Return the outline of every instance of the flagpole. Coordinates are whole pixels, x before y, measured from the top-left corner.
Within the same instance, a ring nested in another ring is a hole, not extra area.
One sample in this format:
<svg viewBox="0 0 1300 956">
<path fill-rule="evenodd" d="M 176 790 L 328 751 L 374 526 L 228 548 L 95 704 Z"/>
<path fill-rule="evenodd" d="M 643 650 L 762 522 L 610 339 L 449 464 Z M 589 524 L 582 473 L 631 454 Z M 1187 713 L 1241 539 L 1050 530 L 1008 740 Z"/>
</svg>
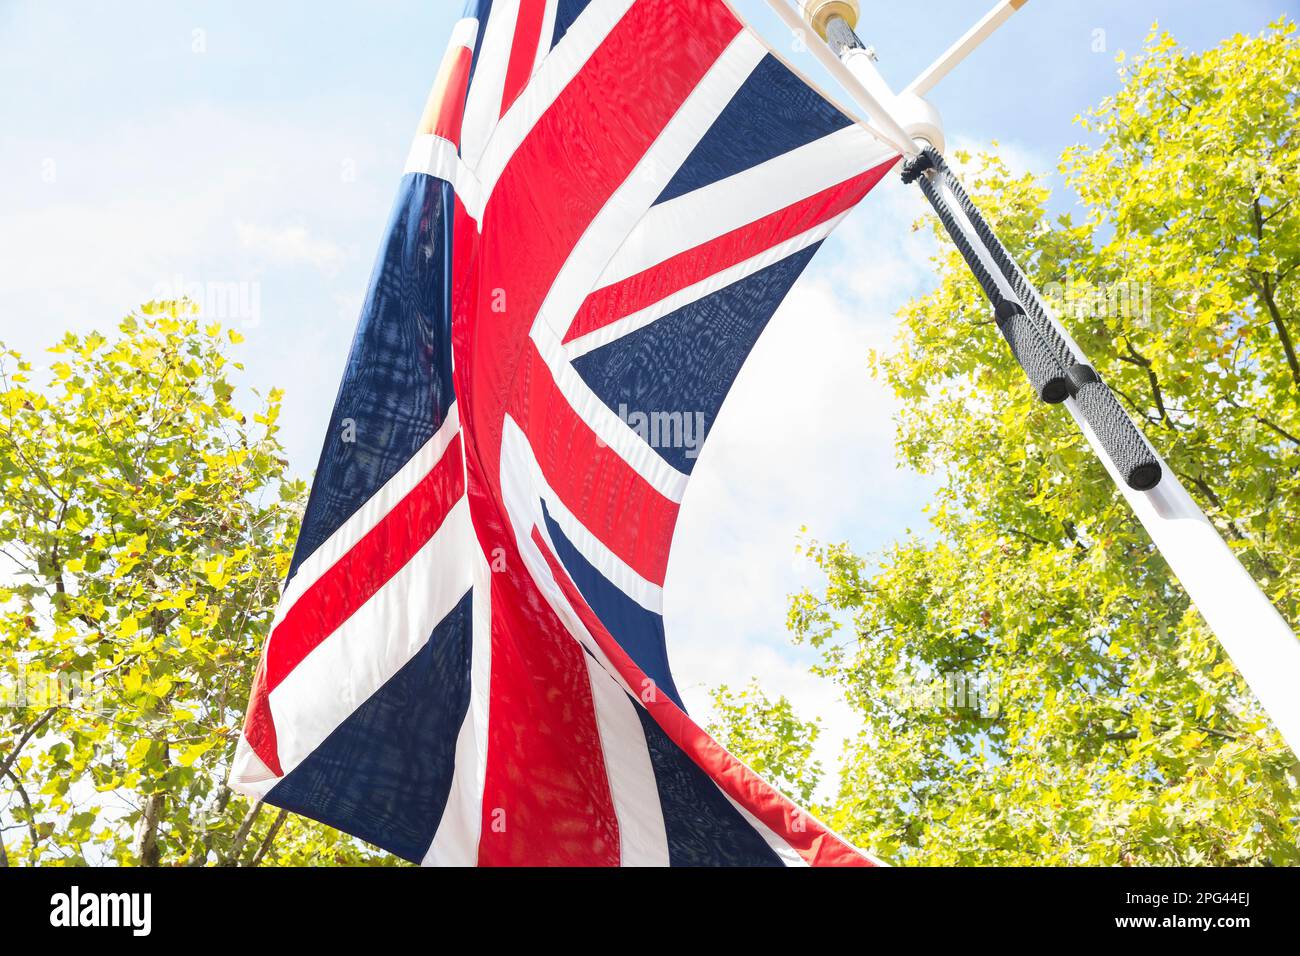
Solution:
<svg viewBox="0 0 1300 956">
<path fill-rule="evenodd" d="M 881 141 L 893 147 L 906 157 L 916 156 L 919 152 L 913 137 L 896 121 L 893 115 L 861 81 L 854 70 L 847 61 L 838 56 L 824 43 L 813 42 L 806 45 L 809 50 L 845 88 L 866 111 L 871 122 L 868 127 Z M 799 15 L 784 0 L 766 0 L 777 15 L 798 38 L 803 38 L 807 30 Z"/>
<path fill-rule="evenodd" d="M 925 92 L 1023 3 L 1006 0 L 896 98 L 853 29 L 858 14 L 858 0 L 800 0 L 802 16 L 826 43 L 810 46 L 838 59 L 844 69 L 832 72 L 867 109 L 873 122 L 894 134 L 901 129 L 914 139 L 904 179 L 919 183 L 996 309 L 998 325 L 1042 398 L 1049 401 L 1062 401 L 1166 561 L 1294 753 L 1300 756 L 1300 641 L 1163 459 L 1100 382 L 1078 345 L 997 240 L 941 157 L 943 130 L 936 111 L 916 106 Z M 768 0 L 788 24 L 794 11 L 782 0 Z M 1056 381 L 1050 376 L 1053 366 L 1065 373 Z"/>
<path fill-rule="evenodd" d="M 920 74 L 904 89 L 904 93 L 910 93 L 923 97 L 945 76 L 990 36 L 1029 0 L 1000 0 L 984 17 Z"/>
</svg>

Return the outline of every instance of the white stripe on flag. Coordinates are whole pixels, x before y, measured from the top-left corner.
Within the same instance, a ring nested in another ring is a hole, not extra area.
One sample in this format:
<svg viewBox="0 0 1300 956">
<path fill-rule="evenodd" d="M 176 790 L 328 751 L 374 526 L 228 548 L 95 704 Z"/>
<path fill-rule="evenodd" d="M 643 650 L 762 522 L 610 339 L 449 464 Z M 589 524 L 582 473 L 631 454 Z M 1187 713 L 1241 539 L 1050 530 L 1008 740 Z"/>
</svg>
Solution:
<svg viewBox="0 0 1300 956">
<path fill-rule="evenodd" d="M 236 791 L 259 800 L 264 798 L 269 791 L 280 779 L 260 758 L 249 744 L 245 736 L 241 732 L 233 759 L 229 779 L 229 786 Z"/>
<path fill-rule="evenodd" d="M 777 834 L 719 787 L 719 790 L 746 821 L 762 838 L 787 867 L 804 867 L 808 866 L 807 862 L 788 844 Z M 805 813 L 801 809 L 798 813 Z"/>
<path fill-rule="evenodd" d="M 479 22 L 475 17 L 464 17 L 455 24 L 451 32 L 448 45 L 449 49 L 457 46 L 467 48 L 471 53 L 475 52 Z"/>
<path fill-rule="evenodd" d="M 580 238 L 551 287 L 541 307 L 538 321 L 546 321 L 562 341 L 579 307 L 595 286 L 615 250 L 626 240 L 660 194 L 766 54 L 765 47 L 744 30 L 725 49 L 694 88 L 622 184 L 615 191 Z"/>
<path fill-rule="evenodd" d="M 620 842 L 620 866 L 668 866 L 670 862 L 665 825 L 654 772 L 643 727 L 636 711 L 636 706 L 618 681 L 599 662 L 585 654 L 607 777 L 618 823 Z"/>
<path fill-rule="evenodd" d="M 551 51 L 551 43 L 554 33 L 557 11 L 559 0 L 546 0 L 537 52 L 533 69 L 534 75 L 541 67 L 542 63 Z"/>
<path fill-rule="evenodd" d="M 470 165 L 475 168 L 488 200 L 503 170 L 529 133 L 633 4 L 634 0 L 597 0 L 580 16 L 566 34 L 563 42 L 554 49 L 504 116 L 491 118 L 495 126 L 487 141 L 472 152 L 464 147 L 469 141 L 462 137 L 462 154 Z M 501 74 L 499 79 L 494 77 L 496 110 L 500 107 L 507 58 L 495 52 Z M 476 71 L 470 94 L 472 106 L 480 80 Z M 480 62 L 486 57 L 488 43 L 485 39 L 485 50 Z M 491 21 L 497 21 L 495 5 Z M 512 35 L 514 22 L 510 19 Z"/>
<path fill-rule="evenodd" d="M 519 0 L 496 0 L 492 5 L 483 39 L 482 48 L 478 51 L 462 124 L 461 153 L 468 165 L 475 166 L 498 125 L 506 74 L 514 39 L 519 4 Z"/>
<path fill-rule="evenodd" d="M 271 629 L 272 633 L 300 597 L 367 534 L 432 471 L 460 430 L 457 404 L 453 402 L 443 423 L 435 433 L 395 474 L 341 525 L 310 555 L 300 563 L 295 574 L 286 584 Z"/>
<path fill-rule="evenodd" d="M 414 138 L 402 174 L 421 173 L 450 183 L 466 211 L 476 222 L 481 221 L 483 208 L 483 191 L 473 171 L 461 161 L 454 144 L 442 137 L 431 134 L 419 134 Z"/>
<path fill-rule="evenodd" d="M 575 549 L 594 567 L 623 593 L 647 610 L 662 614 L 663 589 L 641 576 L 585 527 L 564 504 L 547 482 L 525 434 L 514 419 L 507 414 L 503 424 L 501 447 L 502 492 L 519 547 L 525 555 L 534 554 L 536 550 L 531 539 L 531 530 L 534 524 L 549 542 L 549 537 L 544 518 L 537 506 L 539 497 L 545 501 L 549 514 Z M 543 561 L 533 569 L 535 578 L 544 584 L 550 577 L 548 566 Z"/>
<path fill-rule="evenodd" d="M 826 238 L 848 212 L 838 215 L 749 259 L 729 267 L 701 281 L 680 290 L 645 308 L 569 342 L 562 347 L 570 361 L 578 357 L 648 325 L 673 312 L 744 279 Z"/>
<path fill-rule="evenodd" d="M 663 496 L 675 502 L 681 502 L 689 477 L 670 464 L 596 395 L 573 367 L 560 342 L 544 319 L 540 315 L 533 327 L 531 335 L 540 355 L 550 370 L 558 388 L 574 410 L 592 430 L 600 442 L 614 451 Z"/>
<path fill-rule="evenodd" d="M 651 207 L 610 260 L 598 283 L 599 287 L 615 284 L 676 256 L 855 177 L 893 155 L 879 146 L 861 127 L 850 126 L 734 175 Z"/>
<path fill-rule="evenodd" d="M 476 542 L 471 548 L 475 570 L 472 597 L 472 643 L 470 703 L 457 737 L 454 771 L 446 805 L 436 833 L 422 862 L 425 866 L 475 866 L 478 861 L 478 848 L 482 822 L 482 800 L 485 785 L 490 709 L 491 658 L 491 570 Z"/>
<path fill-rule="evenodd" d="M 449 512 L 437 532 L 406 565 L 335 631 L 318 645 L 268 694 L 281 765 L 286 776 L 423 647 L 436 627 L 451 611 L 470 588 L 471 553 L 475 541 L 466 498 L 462 496 Z"/>
</svg>

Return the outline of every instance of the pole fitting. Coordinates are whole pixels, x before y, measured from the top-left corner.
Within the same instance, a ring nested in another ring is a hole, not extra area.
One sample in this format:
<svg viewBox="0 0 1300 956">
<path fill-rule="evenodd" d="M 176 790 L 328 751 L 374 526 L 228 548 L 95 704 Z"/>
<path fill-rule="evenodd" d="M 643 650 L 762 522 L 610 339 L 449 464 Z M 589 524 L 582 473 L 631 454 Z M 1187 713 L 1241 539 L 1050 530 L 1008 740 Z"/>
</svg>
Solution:
<svg viewBox="0 0 1300 956">
<path fill-rule="evenodd" d="M 832 18 L 841 18 L 846 22 L 851 32 L 858 22 L 860 13 L 858 0 L 799 0 L 800 11 L 805 21 L 825 40 L 829 42 L 828 29 Z"/>
<path fill-rule="evenodd" d="M 873 48 L 866 46 L 855 32 L 856 14 L 856 0 L 852 17 L 846 17 L 843 10 L 844 0 L 802 0 L 801 9 L 806 21 L 815 28 L 833 52 L 875 99 L 886 116 L 894 122 L 910 143 L 922 142 L 940 150 L 944 149 L 945 141 L 942 119 L 936 109 L 921 97 L 909 92 L 896 96 L 881 75 L 876 65 L 877 59 Z M 880 123 L 883 117 L 872 115 L 873 121 Z"/>
</svg>

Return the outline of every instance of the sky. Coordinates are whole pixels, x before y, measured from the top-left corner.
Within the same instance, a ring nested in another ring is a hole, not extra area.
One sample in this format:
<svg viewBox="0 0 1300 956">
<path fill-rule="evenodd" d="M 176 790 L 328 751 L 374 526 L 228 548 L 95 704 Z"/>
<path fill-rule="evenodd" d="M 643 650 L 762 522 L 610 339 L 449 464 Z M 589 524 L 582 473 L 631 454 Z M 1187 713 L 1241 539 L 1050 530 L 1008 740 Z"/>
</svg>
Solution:
<svg viewBox="0 0 1300 956">
<path fill-rule="evenodd" d="M 140 302 L 197 290 L 220 319 L 243 332 L 246 389 L 285 388 L 282 436 L 293 473 L 310 476 L 413 130 L 461 6 L 460 0 L 280 0 L 140 0 L 111 4 L 79 0 L 0 0 L 0 339 L 35 360 L 66 331 L 109 330 Z M 855 722 L 831 685 L 809 674 L 810 652 L 791 646 L 784 625 L 788 594 L 818 579 L 793 553 L 799 529 L 868 554 L 927 524 L 922 509 L 934 485 L 895 465 L 892 398 L 868 376 L 866 352 L 890 347 L 898 309 L 933 285 L 931 240 L 908 227 L 926 211 L 921 196 L 890 177 L 855 210 L 821 251 L 762 337 L 713 428 L 684 501 L 665 591 L 670 656 L 689 709 L 707 717 L 709 687 L 754 678 L 827 726 L 818 755 L 830 766 Z M 931 94 L 952 146 L 997 147 L 1014 169 L 1051 173 L 1063 148 L 1086 139 L 1074 118 L 1117 88 L 1116 52 L 1137 50 L 1155 21 L 1192 49 L 1203 49 L 1236 32 L 1256 33 L 1281 14 L 1297 16 L 1296 0 L 1033 0 Z M 900 89 L 991 5 L 992 0 L 868 3 L 858 33 L 877 51 L 884 78 Z M 830 90 L 837 87 L 760 0 L 737 0 L 735 7 L 782 54 Z M 1061 188 L 1052 205 L 1068 212 L 1073 199 Z"/>
</svg>

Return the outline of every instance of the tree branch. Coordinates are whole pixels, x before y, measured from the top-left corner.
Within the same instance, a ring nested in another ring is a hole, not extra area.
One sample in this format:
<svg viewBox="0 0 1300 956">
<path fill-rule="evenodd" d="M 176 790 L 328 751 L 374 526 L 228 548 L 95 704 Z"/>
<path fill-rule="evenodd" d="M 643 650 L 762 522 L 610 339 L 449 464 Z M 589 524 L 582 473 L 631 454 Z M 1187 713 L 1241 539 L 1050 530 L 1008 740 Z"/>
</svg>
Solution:
<svg viewBox="0 0 1300 956">
<path fill-rule="evenodd" d="M 259 866 L 275 839 L 284 823 L 288 813 L 286 809 L 281 808 L 267 832 L 254 856 L 248 865 L 252 867 Z"/>
<path fill-rule="evenodd" d="M 10 754 L 0 766 L 0 775 L 7 774 L 10 770 L 23 748 L 35 733 L 49 721 L 58 707 L 51 707 L 44 712 L 26 731 L 19 739 Z"/>
<path fill-rule="evenodd" d="M 1232 407 L 1249 412 L 1256 422 L 1264 425 L 1276 433 L 1281 437 L 1295 444 L 1300 447 L 1300 438 L 1292 434 L 1284 428 L 1254 409 L 1244 406 L 1237 402 L 1229 395 L 1223 399 Z"/>
<path fill-rule="evenodd" d="M 141 817 L 137 823 L 135 835 L 135 850 L 141 866 L 158 866 L 160 861 L 160 853 L 158 845 L 158 829 L 166 794 L 153 792 L 146 797 L 141 812 Z"/>
<path fill-rule="evenodd" d="M 36 856 L 36 847 L 39 840 L 39 833 L 36 826 L 33 807 L 26 791 L 21 782 L 10 768 L 4 773 L 12 782 L 23 803 L 27 813 L 27 822 L 31 843 L 30 858 L 35 864 Z M 7 862 L 1 865 L 7 865 Z"/>
<path fill-rule="evenodd" d="M 1168 427 L 1171 423 L 1163 399 L 1163 394 L 1158 377 L 1154 371 L 1151 361 L 1137 351 L 1129 340 L 1125 339 L 1125 344 L 1130 357 L 1118 356 L 1121 360 L 1138 366 L 1144 369 L 1147 373 L 1154 402 L 1159 414 L 1159 420 L 1164 422 Z"/>
<path fill-rule="evenodd" d="M 1255 414 L 1255 419 L 1275 432 L 1280 436 L 1299 446 L 1300 446 L 1300 438 L 1293 435 L 1266 417 Z"/>
<path fill-rule="evenodd" d="M 236 866 L 244 845 L 263 804 L 260 799 L 251 804 L 232 840 L 231 846 L 221 861 L 220 866 Z"/>
<path fill-rule="evenodd" d="M 1251 283 L 1255 288 L 1269 314 L 1276 329 L 1289 365 L 1293 381 L 1300 389 L 1300 361 L 1297 357 L 1294 345 L 1276 302 L 1274 294 L 1274 288 L 1269 273 L 1260 273 L 1258 280 L 1253 270 L 1249 275 Z M 1252 203 L 1257 241 L 1262 243 L 1265 219 L 1263 218 L 1258 196 Z"/>
</svg>

